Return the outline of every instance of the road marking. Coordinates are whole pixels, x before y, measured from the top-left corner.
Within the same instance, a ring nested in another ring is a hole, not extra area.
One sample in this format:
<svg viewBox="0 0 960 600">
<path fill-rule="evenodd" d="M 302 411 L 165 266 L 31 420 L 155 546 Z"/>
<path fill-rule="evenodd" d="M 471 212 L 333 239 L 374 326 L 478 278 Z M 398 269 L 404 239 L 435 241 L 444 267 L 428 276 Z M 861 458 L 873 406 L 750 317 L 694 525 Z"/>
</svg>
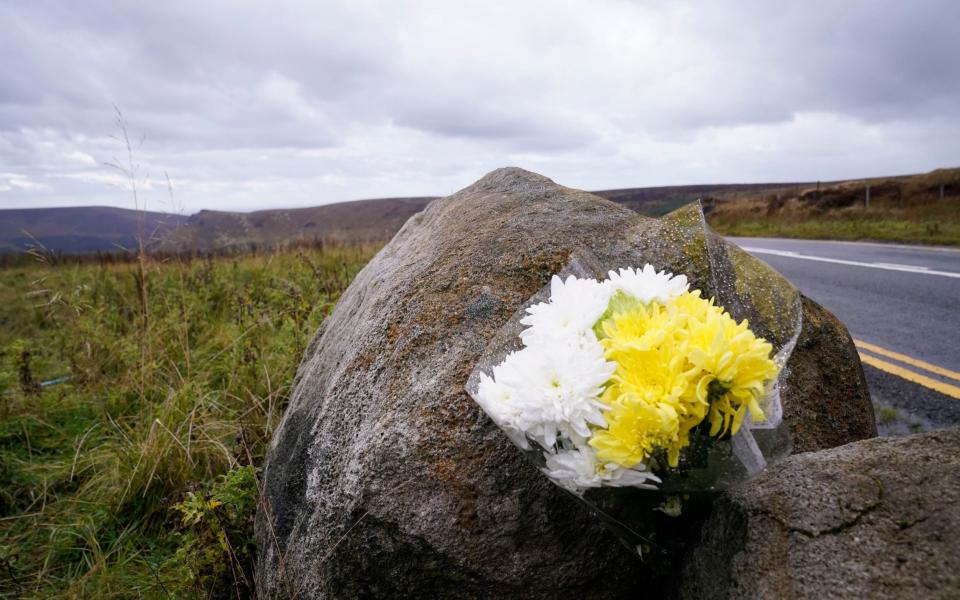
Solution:
<svg viewBox="0 0 960 600">
<path fill-rule="evenodd" d="M 855 338 L 854 342 L 857 347 L 898 361 L 941 376 L 960 381 L 960 373 L 917 359 L 884 348 Z"/>
<path fill-rule="evenodd" d="M 876 262 L 870 264 L 880 267 L 888 267 L 898 271 L 900 267 L 905 266 L 895 263 L 886 263 Z M 915 269 L 926 271 L 932 270 L 928 267 L 924 266 L 913 266 L 914 270 Z"/>
<path fill-rule="evenodd" d="M 950 397 L 960 400 L 960 387 L 950 385 L 919 374 L 889 362 L 874 357 L 868 354 L 861 352 L 860 359 L 864 363 L 896 376 L 933 390 Z"/>
<path fill-rule="evenodd" d="M 748 252 L 758 254 L 766 254 L 798 259 L 854 266 L 858 266 L 879 269 L 942 276 L 954 278 L 960 278 L 960 272 L 954 272 L 934 270 L 922 266 L 885 263 L 873 263 L 830 258 L 804 254 L 791 251 L 786 251 L 755 247 L 741 246 L 742 249 Z"/>
<path fill-rule="evenodd" d="M 837 240 L 809 239 L 805 238 L 765 238 L 761 237 L 739 238 L 736 236 L 728 236 L 738 244 L 752 241 L 761 242 L 768 241 L 780 242 L 784 241 L 791 242 L 798 242 L 833 245 L 843 245 L 877 247 L 888 249 L 892 248 L 926 252 L 955 253 L 960 252 L 960 248 L 949 247 L 945 246 L 915 245 L 881 242 L 872 242 Z"/>
</svg>

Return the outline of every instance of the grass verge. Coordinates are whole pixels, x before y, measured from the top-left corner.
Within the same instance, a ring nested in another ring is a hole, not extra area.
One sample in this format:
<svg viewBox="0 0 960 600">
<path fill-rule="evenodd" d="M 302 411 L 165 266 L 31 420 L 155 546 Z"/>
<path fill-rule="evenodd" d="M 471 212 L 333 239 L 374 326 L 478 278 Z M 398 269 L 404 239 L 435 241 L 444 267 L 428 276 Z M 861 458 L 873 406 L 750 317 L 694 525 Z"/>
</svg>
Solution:
<svg viewBox="0 0 960 600">
<path fill-rule="evenodd" d="M 60 264 L 16 262 L 0 269 L 0 495 L 0 597 L 126 598 L 131 597 L 245 597 L 251 594 L 255 550 L 252 526 L 257 500 L 257 475 L 268 441 L 282 414 L 297 366 L 308 341 L 350 281 L 376 250 L 375 246 L 295 249 L 237 257 L 119 263 L 110 260 Z"/>
<path fill-rule="evenodd" d="M 928 222 L 887 219 L 854 219 L 832 220 L 825 219 L 783 220 L 774 219 L 729 221 L 721 219 L 710 219 L 712 229 L 723 235 L 750 237 L 768 237 L 863 241 L 960 246 L 960 223 L 937 221 Z"/>
<path fill-rule="evenodd" d="M 779 237 L 890 242 L 960 246 L 960 169 L 940 169 L 924 174 L 882 179 L 856 180 L 813 186 L 791 186 L 733 198 L 713 198 L 705 200 L 708 221 L 716 232 L 726 235 L 757 237 Z"/>
</svg>

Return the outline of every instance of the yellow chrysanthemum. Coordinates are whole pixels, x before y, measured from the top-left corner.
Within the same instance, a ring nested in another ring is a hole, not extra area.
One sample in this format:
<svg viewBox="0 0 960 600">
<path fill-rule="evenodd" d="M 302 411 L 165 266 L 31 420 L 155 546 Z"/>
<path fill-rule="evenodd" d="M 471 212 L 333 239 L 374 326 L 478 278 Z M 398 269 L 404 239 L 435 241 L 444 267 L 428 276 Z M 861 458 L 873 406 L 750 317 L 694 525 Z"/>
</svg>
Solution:
<svg viewBox="0 0 960 600">
<path fill-rule="evenodd" d="M 595 449 L 598 460 L 603 463 L 613 463 L 626 468 L 631 468 L 644 461 L 657 449 L 666 445 L 677 436 L 678 422 L 677 415 L 673 407 L 666 403 L 650 404 L 613 392 L 616 397 L 605 417 L 608 422 L 607 428 L 597 430 L 591 438 L 589 444 Z"/>
<path fill-rule="evenodd" d="M 767 382 L 777 375 L 777 367 L 769 357 L 772 350 L 771 344 L 756 336 L 750 329 L 746 320 L 736 323 L 730 315 L 719 308 L 711 306 L 703 320 L 694 319 L 689 322 L 688 351 L 688 360 L 701 373 L 696 382 L 696 396 L 702 400 L 710 402 L 711 435 L 728 433 L 736 434 L 749 407 L 754 420 L 761 420 L 765 417 L 757 399 L 763 396 Z"/>
<path fill-rule="evenodd" d="M 590 441 L 601 461 L 614 463 L 628 468 L 646 460 L 658 449 L 666 449 L 669 466 L 678 466 L 680 450 L 689 445 L 689 433 L 709 416 L 712 436 L 737 432 L 748 408 L 756 420 L 765 417 L 758 403 L 768 381 L 777 375 L 777 369 L 770 357 L 771 345 L 753 334 L 745 321 L 738 324 L 723 310 L 693 291 L 681 294 L 665 306 L 655 302 L 644 304 L 622 294 L 614 297 L 607 312 L 595 327 L 608 360 L 616 362 L 617 368 L 601 400 L 610 408 L 604 414 L 608 427 L 596 429 Z"/>
<path fill-rule="evenodd" d="M 602 399 L 610 408 L 604 416 L 608 423 L 607 429 L 595 431 L 592 442 L 600 459 L 629 467 L 643 461 L 657 448 L 668 448 L 671 464 L 676 465 L 680 448 L 687 443 L 689 430 L 703 420 L 708 406 L 689 392 L 691 375 L 683 350 L 683 336 L 677 335 L 685 319 L 654 303 L 613 315 L 603 326 L 606 337 L 602 341 L 608 359 L 617 363 L 617 369 Z"/>
<path fill-rule="evenodd" d="M 651 303 L 647 305 L 639 304 L 627 311 L 616 313 L 601 323 L 602 336 L 601 341 L 606 351 L 608 360 L 615 360 L 624 353 L 649 350 L 660 346 L 668 335 L 672 335 L 677 329 L 675 321 L 676 316 L 665 310 L 663 306 L 657 303 Z"/>
<path fill-rule="evenodd" d="M 720 310 L 713 305 L 712 299 L 708 300 L 701 298 L 701 294 L 700 290 L 692 290 L 694 291 L 685 292 L 675 298 L 667 305 L 666 309 L 675 314 L 681 315 L 686 319 L 696 319 L 702 321 L 711 310 Z"/>
</svg>

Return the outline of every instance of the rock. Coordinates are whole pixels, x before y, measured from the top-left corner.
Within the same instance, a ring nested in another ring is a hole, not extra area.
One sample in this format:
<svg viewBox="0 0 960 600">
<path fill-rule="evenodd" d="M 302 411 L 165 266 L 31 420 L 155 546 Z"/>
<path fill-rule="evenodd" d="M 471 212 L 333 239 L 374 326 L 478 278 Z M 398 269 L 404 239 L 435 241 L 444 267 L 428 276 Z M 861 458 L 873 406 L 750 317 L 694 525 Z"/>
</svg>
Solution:
<svg viewBox="0 0 960 600">
<path fill-rule="evenodd" d="M 263 501 L 257 523 L 259 562 L 257 587 L 262 597 L 338 598 L 415 596 L 420 597 L 634 597 L 640 589 L 655 594 L 660 584 L 651 569 L 623 546 L 576 500 L 552 484 L 523 458 L 464 391 L 465 381 L 489 341 L 508 318 L 579 250 L 587 249 L 598 263 L 609 267 L 635 265 L 645 261 L 691 275 L 693 286 L 711 290 L 709 257 L 701 251 L 706 242 L 766 283 L 779 276 L 699 229 L 665 230 L 662 221 L 642 217 L 623 207 L 519 169 L 500 169 L 452 196 L 434 201 L 424 212 L 414 216 L 356 278 L 314 338 L 299 369 L 290 404 L 275 435 L 265 465 Z M 872 411 L 855 352 L 842 326 L 809 301 L 804 307 L 806 318 L 820 324 L 790 361 L 801 377 L 784 391 L 784 404 L 805 449 L 872 435 L 869 427 L 849 431 L 828 423 L 837 418 L 872 424 Z M 807 371 L 819 363 L 852 362 L 835 377 L 850 376 L 842 388 Z M 810 415 L 828 422 L 814 427 L 803 421 Z M 770 317 L 757 323 L 775 323 L 781 312 L 768 310 Z"/>
<path fill-rule="evenodd" d="M 960 587 L 960 427 L 902 438 L 879 438 L 850 444 L 837 448 L 792 456 L 755 480 L 734 489 L 717 502 L 704 527 L 702 543 L 694 549 L 685 570 L 681 597 L 695 599 L 743 598 L 810 599 L 831 598 L 957 598 Z"/>
<path fill-rule="evenodd" d="M 791 429 L 795 453 L 813 451 L 837 446 L 852 441 L 875 437 L 877 433 L 874 412 L 871 407 L 867 385 L 856 348 L 844 325 L 831 313 L 811 300 L 804 297 L 804 322 L 798 342 L 790 361 L 784 400 L 784 417 Z"/>
</svg>

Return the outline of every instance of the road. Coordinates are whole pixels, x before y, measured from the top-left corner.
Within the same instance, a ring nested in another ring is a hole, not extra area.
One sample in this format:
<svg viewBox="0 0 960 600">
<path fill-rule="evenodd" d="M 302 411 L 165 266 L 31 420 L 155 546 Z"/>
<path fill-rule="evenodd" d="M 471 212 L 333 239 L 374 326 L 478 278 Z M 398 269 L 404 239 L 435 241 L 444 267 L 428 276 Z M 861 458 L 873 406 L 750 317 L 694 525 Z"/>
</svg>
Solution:
<svg viewBox="0 0 960 600">
<path fill-rule="evenodd" d="M 826 307 L 843 321 L 858 344 L 873 399 L 878 408 L 878 423 L 883 433 L 894 435 L 960 423 L 960 250 L 900 245 L 763 238 L 728 238 L 773 267 L 789 279 L 806 295 Z"/>
</svg>

